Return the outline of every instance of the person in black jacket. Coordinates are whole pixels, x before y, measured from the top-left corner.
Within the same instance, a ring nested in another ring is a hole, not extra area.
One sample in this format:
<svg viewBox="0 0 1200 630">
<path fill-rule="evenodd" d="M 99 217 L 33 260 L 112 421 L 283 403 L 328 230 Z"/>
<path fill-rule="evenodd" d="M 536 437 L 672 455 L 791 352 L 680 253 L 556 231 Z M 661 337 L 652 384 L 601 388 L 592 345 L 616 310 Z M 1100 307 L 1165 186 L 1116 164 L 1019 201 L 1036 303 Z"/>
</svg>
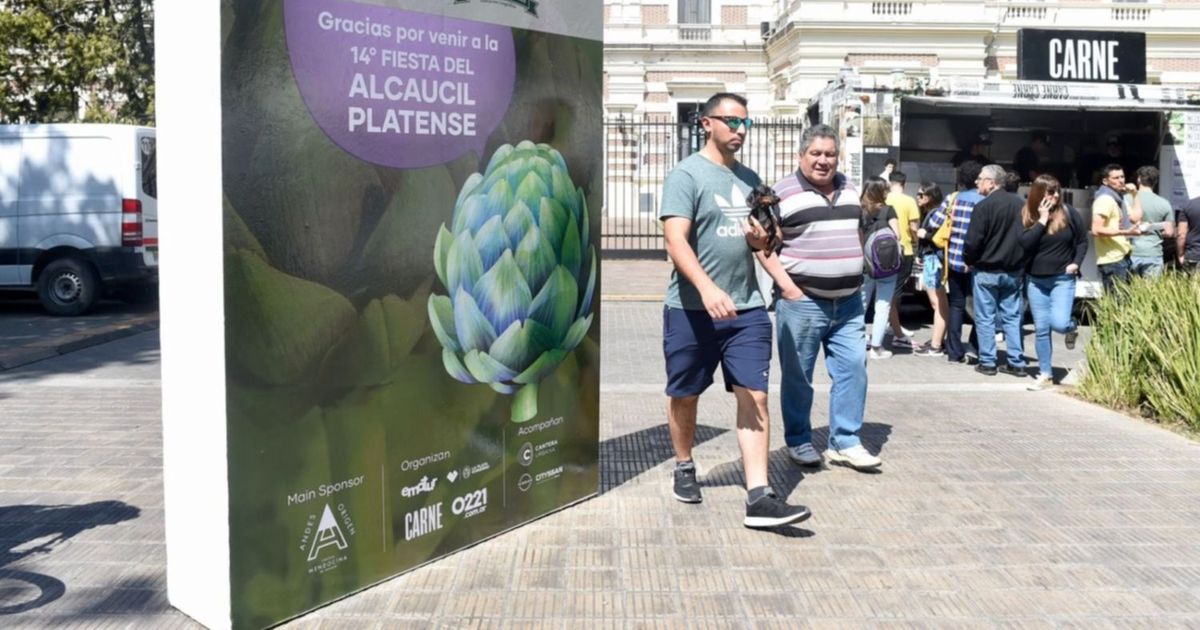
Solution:
<svg viewBox="0 0 1200 630">
<path fill-rule="evenodd" d="M 1021 323 L 1022 309 L 1021 278 L 1026 256 L 1019 241 L 1022 231 L 1021 214 L 1025 201 L 1020 197 L 1001 188 L 1007 174 L 1002 167 L 992 164 L 982 169 L 977 185 L 978 191 L 986 197 L 975 205 L 964 243 L 964 261 L 972 268 L 974 276 L 974 311 L 979 347 L 979 362 L 975 371 L 991 376 L 1000 371 L 1014 376 L 1025 377 Z M 1006 340 L 1007 362 L 997 369 L 997 348 L 995 336 L 998 318 Z"/>
<path fill-rule="evenodd" d="M 1027 256 L 1027 294 L 1035 325 L 1035 345 L 1039 366 L 1037 381 L 1028 388 L 1035 391 L 1052 388 L 1052 332 L 1064 333 L 1066 347 L 1073 350 L 1078 333 L 1076 321 L 1072 317 L 1076 280 L 1088 248 L 1088 229 L 1079 213 L 1060 199 L 1060 182 L 1052 175 L 1039 175 L 1031 186 L 1028 200 L 1022 211 L 1022 224 L 1024 228 L 1020 241 Z"/>
</svg>

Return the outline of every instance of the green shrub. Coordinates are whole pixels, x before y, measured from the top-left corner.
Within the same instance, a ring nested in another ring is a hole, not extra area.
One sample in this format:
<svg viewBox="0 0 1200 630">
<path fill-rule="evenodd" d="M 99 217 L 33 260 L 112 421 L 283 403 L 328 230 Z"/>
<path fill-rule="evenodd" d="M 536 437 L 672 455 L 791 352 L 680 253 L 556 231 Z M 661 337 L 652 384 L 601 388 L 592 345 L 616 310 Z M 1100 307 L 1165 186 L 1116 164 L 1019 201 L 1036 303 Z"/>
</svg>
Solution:
<svg viewBox="0 0 1200 630">
<path fill-rule="evenodd" d="M 1088 369 L 1078 390 L 1085 398 L 1110 407 L 1137 410 L 1162 422 L 1184 422 L 1193 430 L 1200 430 L 1200 275 L 1169 272 L 1157 280 L 1135 279 L 1109 292 L 1094 304 L 1092 337 L 1086 349 Z"/>
</svg>

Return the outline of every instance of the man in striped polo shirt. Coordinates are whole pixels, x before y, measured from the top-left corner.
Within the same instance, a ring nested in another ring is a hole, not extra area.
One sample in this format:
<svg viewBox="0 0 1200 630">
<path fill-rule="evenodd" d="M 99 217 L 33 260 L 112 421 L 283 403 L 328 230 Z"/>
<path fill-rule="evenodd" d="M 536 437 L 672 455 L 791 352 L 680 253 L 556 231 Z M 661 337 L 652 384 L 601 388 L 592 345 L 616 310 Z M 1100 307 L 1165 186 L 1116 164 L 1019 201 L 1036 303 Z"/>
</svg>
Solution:
<svg viewBox="0 0 1200 630">
<path fill-rule="evenodd" d="M 781 401 L 788 455 L 800 465 L 819 465 L 823 460 L 812 444 L 811 411 L 813 400 L 813 373 L 818 352 L 824 347 L 827 369 L 833 382 L 830 400 L 827 456 L 830 462 L 865 470 L 877 468 L 882 462 L 862 446 L 859 434 L 863 422 L 867 384 L 863 305 L 860 295 L 864 262 L 861 229 L 862 210 L 857 193 L 837 169 L 839 150 L 837 134 L 830 126 L 821 124 L 810 127 L 802 134 L 798 172 L 773 186 L 780 199 L 780 222 L 784 244 L 779 256 L 758 257 L 777 285 L 782 295 L 777 304 L 777 340 L 782 370 Z"/>
</svg>

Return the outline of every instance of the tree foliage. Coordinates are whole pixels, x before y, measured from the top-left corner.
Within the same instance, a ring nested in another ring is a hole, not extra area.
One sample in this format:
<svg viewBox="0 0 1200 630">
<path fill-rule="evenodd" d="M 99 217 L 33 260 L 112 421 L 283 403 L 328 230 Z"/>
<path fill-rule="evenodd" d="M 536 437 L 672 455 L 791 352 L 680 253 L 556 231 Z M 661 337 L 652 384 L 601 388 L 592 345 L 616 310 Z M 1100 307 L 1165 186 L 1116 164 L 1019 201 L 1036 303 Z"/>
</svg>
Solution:
<svg viewBox="0 0 1200 630">
<path fill-rule="evenodd" d="M 154 124 L 154 98 L 153 0 L 0 0 L 0 122 L 42 123 L 83 121 Z"/>
</svg>

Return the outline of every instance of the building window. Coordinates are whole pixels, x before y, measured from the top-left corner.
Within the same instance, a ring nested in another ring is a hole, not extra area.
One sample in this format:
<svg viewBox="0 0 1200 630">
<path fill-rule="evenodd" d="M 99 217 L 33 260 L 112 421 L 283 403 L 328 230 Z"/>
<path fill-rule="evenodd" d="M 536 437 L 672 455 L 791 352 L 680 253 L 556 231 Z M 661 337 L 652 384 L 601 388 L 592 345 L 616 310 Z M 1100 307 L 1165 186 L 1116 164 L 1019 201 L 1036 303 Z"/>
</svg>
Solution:
<svg viewBox="0 0 1200 630">
<path fill-rule="evenodd" d="M 711 25 L 712 21 L 711 16 L 711 0 L 679 0 L 679 6 L 678 24 L 698 24 Z"/>
</svg>

